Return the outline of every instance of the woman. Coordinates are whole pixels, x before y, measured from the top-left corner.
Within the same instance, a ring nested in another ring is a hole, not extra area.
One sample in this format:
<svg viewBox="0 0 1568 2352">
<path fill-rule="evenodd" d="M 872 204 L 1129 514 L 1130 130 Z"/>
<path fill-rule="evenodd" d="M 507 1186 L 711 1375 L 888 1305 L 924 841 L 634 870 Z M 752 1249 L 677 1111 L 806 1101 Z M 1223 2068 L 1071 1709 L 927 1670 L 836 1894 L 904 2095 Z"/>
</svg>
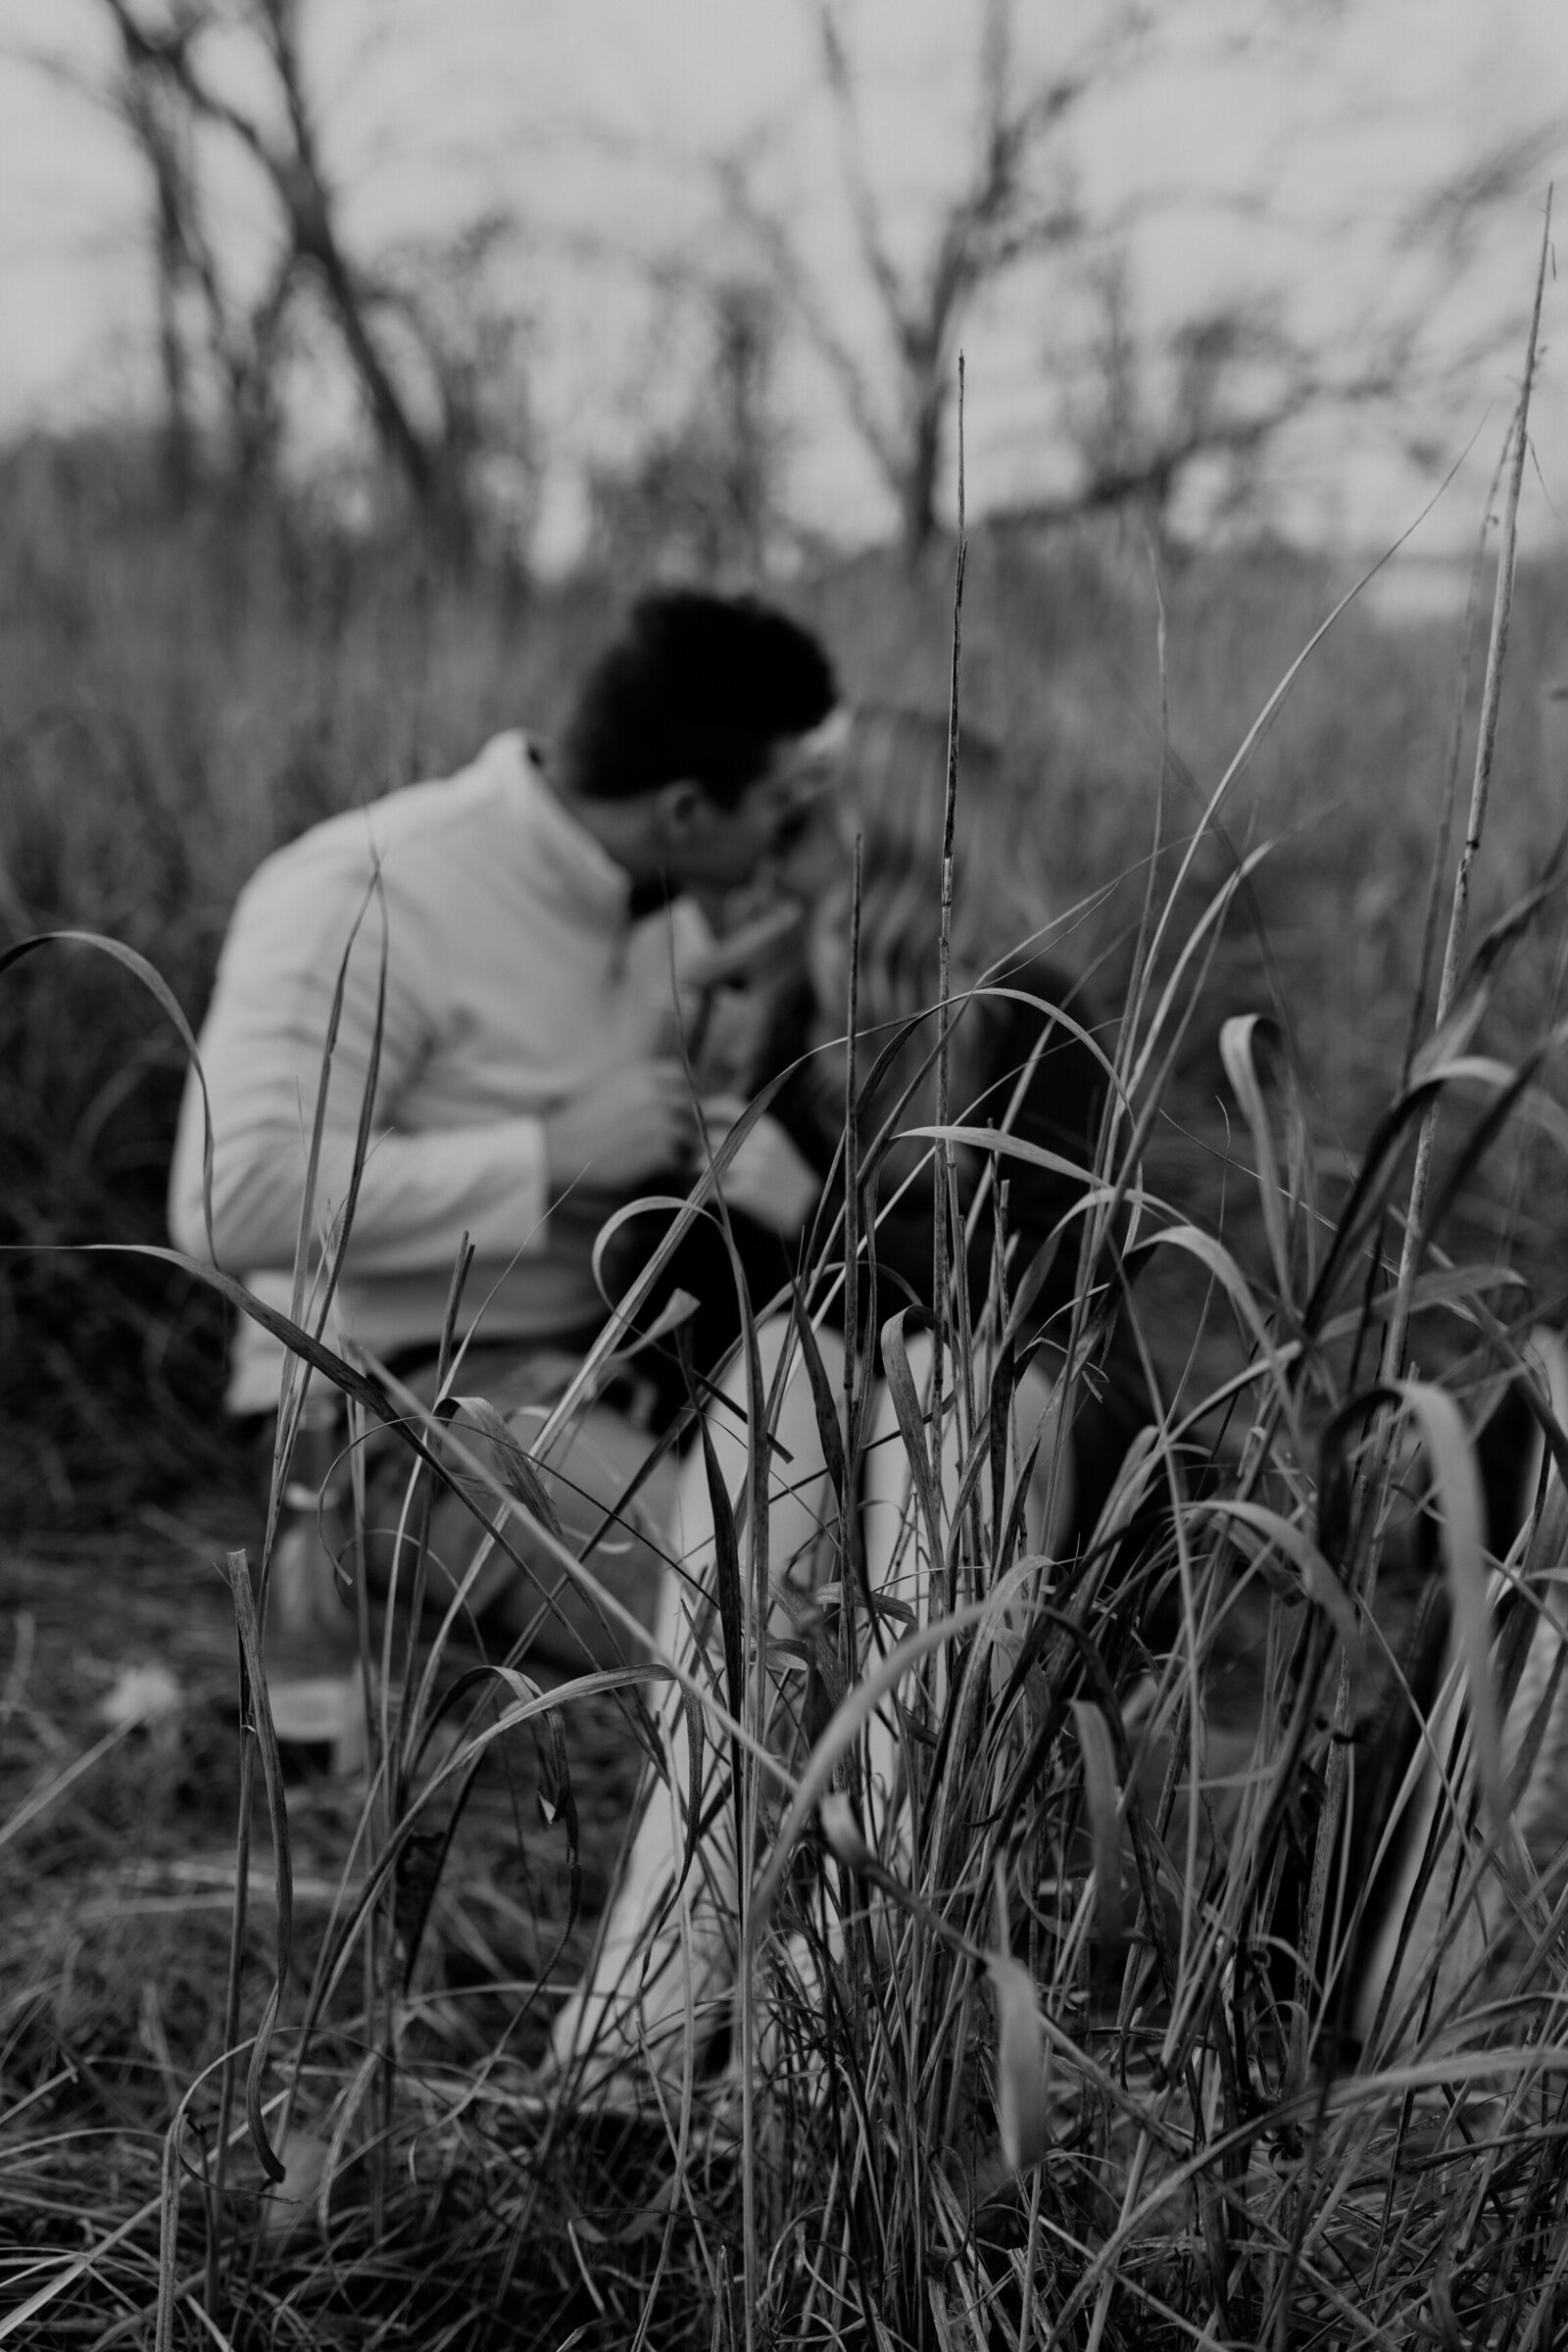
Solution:
<svg viewBox="0 0 1568 2352">
<path fill-rule="evenodd" d="M 848 839 L 808 916 L 805 980 L 777 1010 L 767 1060 L 786 1075 L 766 1113 L 737 1137 L 721 1182 L 744 1267 L 795 1260 L 795 1305 L 768 1317 L 754 1289 L 761 1388 L 751 1396 L 744 1349 L 722 1377 L 681 1474 L 673 1577 L 662 1612 L 659 1648 L 732 1706 L 750 1689 L 748 1729 L 772 1751 L 807 1738 L 837 1690 L 848 1649 L 858 1664 L 927 1611 L 936 1563 L 912 1497 L 909 1448 L 930 1446 L 938 1200 L 962 1218 L 950 1238 L 939 1487 L 951 1508 L 961 1461 L 986 1454 L 977 1489 L 994 1532 L 1009 1524 L 1028 1552 L 1066 1550 L 1092 1528 L 1145 1411 L 1136 1381 L 1075 1387 L 1072 1431 L 1060 1433 L 1056 1381 L 1070 1341 L 1083 1237 L 1097 1213 L 1092 1174 L 1108 1087 L 1084 992 L 1034 949 L 1047 918 L 1044 887 L 1021 853 L 1032 814 L 989 745 L 964 738 L 956 807 L 946 1013 L 942 1007 L 941 902 L 948 794 L 946 725 L 906 710 L 858 712 L 836 808 Z M 554 2065 L 614 2080 L 636 2059 L 676 2070 L 726 2021 L 738 1909 L 734 1809 L 710 1767 L 691 1829 L 680 1704 L 669 1705 L 661 1728 L 665 1752 L 587 1981 L 555 2021 Z M 895 1823 L 904 1771 L 902 1719 L 891 1707 L 872 1722 L 863 1759 L 866 1810 L 881 1835 Z M 752 1627 L 767 1616 L 769 1670 L 745 1655 L 732 1582 L 722 1642 L 711 1626 L 717 1561 L 736 1562 Z M 747 1521 L 756 1466 L 750 1432 L 766 1417 L 765 1555 Z M 949 1128 L 1000 1130 L 998 1145 L 957 1139 L 951 1181 L 928 1131 L 944 1111 Z M 854 963 L 854 1187 L 846 1186 L 847 1018 Z M 741 1105 L 710 1105 L 715 1154 Z M 823 1438 L 829 1401 L 837 1401 L 840 1435 L 830 1465 Z M 854 1440 L 843 1470 L 847 1373 Z M 836 1500 L 840 1484 L 855 1494 L 848 1526 Z M 816 1369 L 807 1361 L 800 1326 L 810 1322 Z"/>
</svg>

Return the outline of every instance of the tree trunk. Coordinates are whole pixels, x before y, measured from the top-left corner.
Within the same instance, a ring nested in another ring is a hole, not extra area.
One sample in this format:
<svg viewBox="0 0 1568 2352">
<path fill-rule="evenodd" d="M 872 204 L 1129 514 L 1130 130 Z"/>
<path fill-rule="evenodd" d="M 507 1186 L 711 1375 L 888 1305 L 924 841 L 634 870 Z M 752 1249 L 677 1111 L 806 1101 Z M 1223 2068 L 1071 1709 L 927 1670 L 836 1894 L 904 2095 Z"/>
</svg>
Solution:
<svg viewBox="0 0 1568 2352">
<path fill-rule="evenodd" d="M 937 529 L 936 495 L 948 393 L 947 386 L 933 370 L 911 388 L 911 421 L 904 469 L 898 484 L 901 545 L 908 564 L 914 567 Z"/>
</svg>

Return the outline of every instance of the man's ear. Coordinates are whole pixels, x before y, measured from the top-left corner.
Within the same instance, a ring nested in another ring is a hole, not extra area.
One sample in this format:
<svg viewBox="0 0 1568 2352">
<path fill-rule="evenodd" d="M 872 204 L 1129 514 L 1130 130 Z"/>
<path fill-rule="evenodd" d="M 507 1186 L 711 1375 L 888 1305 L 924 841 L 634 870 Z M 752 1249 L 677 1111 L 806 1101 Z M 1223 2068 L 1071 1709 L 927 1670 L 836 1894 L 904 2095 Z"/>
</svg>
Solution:
<svg viewBox="0 0 1568 2352">
<path fill-rule="evenodd" d="M 656 819 L 661 842 L 677 848 L 689 841 L 699 829 L 711 805 L 701 786 L 692 778 L 673 779 L 659 789 L 655 799 Z"/>
</svg>

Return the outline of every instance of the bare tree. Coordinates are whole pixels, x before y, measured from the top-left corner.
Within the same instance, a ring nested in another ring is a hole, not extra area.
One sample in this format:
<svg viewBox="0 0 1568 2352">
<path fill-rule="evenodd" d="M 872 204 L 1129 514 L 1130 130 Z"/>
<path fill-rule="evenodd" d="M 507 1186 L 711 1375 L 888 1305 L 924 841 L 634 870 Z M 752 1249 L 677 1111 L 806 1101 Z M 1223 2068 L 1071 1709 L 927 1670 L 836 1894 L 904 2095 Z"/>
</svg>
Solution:
<svg viewBox="0 0 1568 2352">
<path fill-rule="evenodd" d="M 537 518 L 541 472 L 538 424 L 531 397 L 532 321 L 508 292 L 497 290 L 496 268 L 513 245 L 514 224 L 509 212 L 494 208 L 453 234 L 410 245 L 386 257 L 365 290 L 394 348 L 398 327 L 416 363 L 398 373 L 425 377 L 442 468 L 475 543 L 511 564 L 518 561 Z"/>
<path fill-rule="evenodd" d="M 670 304 L 698 310 L 693 394 L 671 425 L 645 436 L 629 460 L 589 468 L 590 557 L 610 569 L 640 571 L 670 564 L 714 577 L 755 578 L 764 570 L 781 523 L 777 471 L 781 438 L 773 417 L 772 379 L 778 329 L 777 301 L 771 286 L 741 275 L 701 276 L 682 264 L 670 271 Z"/>
<path fill-rule="evenodd" d="M 195 378 L 211 369 L 220 386 L 226 471 L 245 481 L 269 471 L 282 432 L 280 360 L 287 310 L 299 276 L 293 246 L 281 246 L 260 293 L 242 297 L 230 282 L 208 225 L 195 155 L 197 120 L 169 60 L 196 38 L 207 13 L 204 0 L 180 0 L 155 37 L 109 0 L 122 51 L 120 74 L 105 97 L 146 164 L 154 196 L 153 247 L 169 480 L 176 499 L 187 493 L 194 475 L 197 439 Z M 199 336 L 189 321 L 193 303 L 200 322 Z"/>
<path fill-rule="evenodd" d="M 956 350 L 979 301 L 1011 272 L 1021 301 L 1029 280 L 1089 294 L 1097 330 L 1070 350 L 1060 338 L 1043 354 L 1043 373 L 1059 385 L 1059 444 L 1073 470 L 1059 491 L 1014 510 L 1040 523 L 1135 503 L 1160 527 L 1200 473 L 1220 509 L 1242 510 L 1260 490 L 1265 463 L 1286 430 L 1312 408 L 1386 408 L 1438 389 L 1429 330 L 1434 299 L 1380 304 L 1314 349 L 1293 331 L 1276 300 L 1246 291 L 1224 295 L 1156 330 L 1135 317 L 1125 256 L 1139 225 L 1175 203 L 1191 210 L 1199 191 L 1146 192 L 1091 213 L 1076 188 L 1070 148 L 1095 107 L 1162 56 L 1238 58 L 1274 40 L 1299 45 L 1344 12 L 1340 0 L 1275 0 L 1232 18 L 1139 0 L 1106 0 L 1087 13 L 1094 32 L 1058 71 L 1030 71 L 1019 53 L 1028 16 L 1018 0 L 977 0 L 972 59 L 975 98 L 967 134 L 933 151 L 948 190 L 913 261 L 898 256 L 889 188 L 872 166 L 863 102 L 870 77 L 851 47 L 852 0 L 806 0 L 821 91 L 833 121 L 837 174 L 858 266 L 852 292 L 808 254 L 796 222 L 762 192 L 755 155 L 720 162 L 720 181 L 731 217 L 745 223 L 774 281 L 833 381 L 845 415 L 896 504 L 904 547 L 913 558 L 932 535 L 956 386 Z M 1546 123 L 1479 159 L 1411 216 L 1409 242 L 1429 251 L 1450 285 L 1502 198 L 1519 193 L 1562 148 L 1561 124 Z M 863 333 L 867 316 L 881 331 L 879 352 Z"/>
<path fill-rule="evenodd" d="M 1282 429 L 1319 399 L 1366 398 L 1378 379 L 1370 366 L 1337 383 L 1286 328 L 1275 300 L 1240 293 L 1184 317 L 1161 335 L 1151 337 L 1140 320 L 1126 249 L 1117 245 L 1086 262 L 1082 273 L 1091 321 L 1082 342 L 1066 346 L 1054 330 L 1046 354 L 1047 370 L 1058 379 L 1060 430 L 1073 477 L 1057 497 L 1017 502 L 1006 511 L 1008 521 L 1046 524 L 1096 512 L 1134 506 L 1162 539 L 1180 495 L 1196 472 L 1207 474 L 1210 512 L 1235 519 L 1250 512 L 1259 490 L 1262 459 Z"/>
<path fill-rule="evenodd" d="M 874 299 L 891 356 L 891 393 L 845 334 L 783 218 L 757 198 L 746 163 L 734 159 L 720 167 L 727 201 L 749 227 L 786 300 L 803 324 L 837 384 L 848 416 L 896 501 L 904 546 L 916 556 L 935 528 L 937 489 L 962 323 L 979 293 L 1020 260 L 1075 245 L 1083 228 L 1068 171 L 1055 153 L 1061 133 L 1080 104 L 1142 37 L 1138 8 L 1118 5 L 1095 45 L 1060 73 L 1031 81 L 1019 74 L 1015 52 L 1013 0 L 984 0 L 978 34 L 976 112 L 969 148 L 927 251 L 913 270 L 897 261 L 884 206 L 868 170 L 857 72 L 837 0 L 809 0 L 822 77 L 835 122 L 838 159 L 864 286 Z"/>
<path fill-rule="evenodd" d="M 205 304 L 212 349 L 227 387 L 244 453 L 253 459 L 276 423 L 283 319 L 302 285 L 314 283 L 361 393 L 382 456 L 420 511 L 462 536 L 466 524 L 461 457 L 440 427 L 453 416 L 449 405 L 432 427 L 419 421 L 383 345 L 388 289 L 349 254 L 338 224 L 338 208 L 307 84 L 301 45 L 301 0 L 172 0 L 161 12 L 142 0 L 101 0 L 118 35 L 124 75 L 119 108 L 151 171 L 157 192 L 157 249 L 165 378 L 172 432 L 188 432 L 186 364 L 173 317 L 183 285 L 194 285 Z M 232 139 L 251 160 L 273 201 L 279 231 L 271 273 L 261 298 L 241 315 L 226 287 L 205 222 L 191 151 L 202 129 Z M 247 29 L 273 102 L 268 111 L 248 108 L 226 93 L 209 71 L 207 51 L 215 33 Z"/>
<path fill-rule="evenodd" d="M 186 122 L 166 103 L 166 92 L 128 56 L 116 95 L 123 121 L 149 168 L 154 201 L 152 239 L 155 270 L 159 351 L 164 390 L 166 468 L 170 491 L 177 504 L 188 494 L 195 468 L 195 433 L 191 386 L 191 359 L 182 322 L 183 293 L 197 271 L 193 231 L 195 205 Z"/>
</svg>

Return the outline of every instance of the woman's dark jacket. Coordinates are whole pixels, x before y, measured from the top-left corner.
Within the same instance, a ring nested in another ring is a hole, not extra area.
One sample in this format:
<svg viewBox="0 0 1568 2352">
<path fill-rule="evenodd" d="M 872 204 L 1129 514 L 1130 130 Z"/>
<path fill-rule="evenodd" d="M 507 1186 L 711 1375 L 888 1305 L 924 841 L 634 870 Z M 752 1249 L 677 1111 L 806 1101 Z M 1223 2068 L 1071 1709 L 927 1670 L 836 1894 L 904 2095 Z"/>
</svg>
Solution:
<svg viewBox="0 0 1568 2352">
<path fill-rule="evenodd" d="M 1051 1168 L 998 1148 L 983 1209 L 968 1244 L 967 1274 L 971 1317 L 977 1321 L 993 1281 L 999 1181 L 1003 1186 L 1008 1303 L 1026 1283 L 1031 1294 L 1017 1331 L 1020 1347 L 1039 1337 L 1066 1346 L 1083 1219 L 1073 1216 L 1092 1170 L 1108 1083 L 1101 1059 L 1058 1014 L 1110 1045 L 1082 985 L 1043 957 L 1021 958 L 970 1003 L 956 1002 L 953 1018 L 965 1024 L 964 1084 L 950 1105 L 950 1124 L 998 1129 L 1069 1164 Z M 844 1256 L 842 1054 L 832 1054 L 838 1086 L 812 1075 L 808 1053 L 810 1001 L 803 987 L 778 1008 L 757 1086 L 784 1072 L 769 1110 L 825 1184 L 822 1206 L 807 1235 L 785 1239 L 734 1210 L 728 1222 L 753 1312 L 760 1312 L 805 1272 L 842 1269 Z M 928 1320 L 934 1268 L 932 1167 L 922 1167 L 900 1197 L 872 1147 L 889 1114 L 894 1132 L 931 1123 L 928 1108 L 899 1107 L 900 1078 L 871 1085 L 884 1040 L 871 1036 L 858 1048 L 860 1217 L 876 1217 L 857 1282 L 860 1334 L 907 1306 Z M 659 1391 L 658 1416 L 667 1420 L 690 1398 L 685 1355 L 698 1384 L 717 1370 L 742 1329 L 734 1266 L 712 1211 L 694 1223 L 639 1319 L 644 1330 L 677 1287 L 697 1300 L 680 1343 L 657 1342 L 638 1360 Z M 1133 1433 L 1148 1416 L 1143 1381 L 1131 1348 L 1113 1346 L 1111 1362 L 1074 1415 L 1081 1515 L 1102 1501 Z M 669 1228 L 669 1212 L 652 1210 L 627 1220 L 608 1256 L 610 1295 L 618 1296 Z M 961 1145 L 958 1154 L 958 1204 L 967 1211 L 990 1153 Z M 916 1024 L 918 1048 L 896 1058 L 904 1082 L 937 1045 L 935 1011 Z M 843 1286 L 829 1315 L 845 1328 Z M 896 1153 L 901 1174 L 915 1155 L 906 1144 Z M 1017 1079 L 1027 1069 L 1028 1079 L 1009 1116 Z M 916 1100 L 928 1106 L 935 1091 L 926 1084 Z"/>
</svg>

